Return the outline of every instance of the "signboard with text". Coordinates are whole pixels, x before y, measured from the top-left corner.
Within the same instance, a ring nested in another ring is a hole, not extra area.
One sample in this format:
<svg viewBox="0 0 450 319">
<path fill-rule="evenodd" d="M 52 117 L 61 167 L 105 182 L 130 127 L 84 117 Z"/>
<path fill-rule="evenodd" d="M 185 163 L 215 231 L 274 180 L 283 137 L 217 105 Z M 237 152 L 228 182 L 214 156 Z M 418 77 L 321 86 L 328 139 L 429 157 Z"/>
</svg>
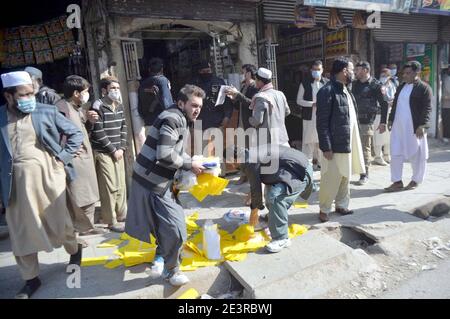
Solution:
<svg viewBox="0 0 450 319">
<path fill-rule="evenodd" d="M 405 13 L 409 13 L 412 0 L 304 0 L 304 5 L 341 8 L 369 11 L 376 11 Z"/>
</svg>

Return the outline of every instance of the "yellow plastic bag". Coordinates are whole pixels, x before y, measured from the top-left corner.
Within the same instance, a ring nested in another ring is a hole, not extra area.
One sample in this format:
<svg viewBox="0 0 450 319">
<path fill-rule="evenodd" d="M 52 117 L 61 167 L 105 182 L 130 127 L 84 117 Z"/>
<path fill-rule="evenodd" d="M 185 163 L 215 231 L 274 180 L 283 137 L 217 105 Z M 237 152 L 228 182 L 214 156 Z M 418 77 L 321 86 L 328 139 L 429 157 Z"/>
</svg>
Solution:
<svg viewBox="0 0 450 319">
<path fill-rule="evenodd" d="M 197 299 L 199 297 L 199 293 L 193 288 L 191 288 L 189 289 L 177 298 L 178 299 Z"/>
<path fill-rule="evenodd" d="M 245 242 L 252 238 L 252 237 L 254 234 L 254 227 L 249 225 L 250 224 L 244 224 L 240 226 L 239 226 L 237 230 L 232 234 L 236 241 L 237 240 L 239 242 Z"/>
<path fill-rule="evenodd" d="M 118 239 L 113 239 L 106 242 L 102 243 L 98 245 L 97 244 L 97 248 L 113 248 L 119 245 L 125 241 Z"/>
<path fill-rule="evenodd" d="M 208 174 L 204 174 L 197 175 L 198 184 L 188 191 L 201 203 L 208 195 L 215 195 L 213 196 L 221 195 L 223 191 L 227 186 L 229 182 L 228 180 Z"/>
<path fill-rule="evenodd" d="M 149 263 L 153 261 L 155 256 L 155 250 L 148 252 L 136 252 L 126 251 L 123 256 L 123 262 L 126 267 L 129 267 L 144 263 Z"/>
<path fill-rule="evenodd" d="M 294 205 L 293 203 L 294 208 L 300 209 L 303 208 L 303 209 L 308 208 L 308 203 L 306 202 L 294 202 Z"/>
<path fill-rule="evenodd" d="M 114 269 L 124 264 L 123 260 L 119 259 L 114 259 L 116 260 L 113 260 L 105 264 L 104 267 L 110 269 Z"/>
<path fill-rule="evenodd" d="M 107 256 L 101 256 L 97 257 L 94 257 L 82 258 L 81 266 L 85 267 L 98 265 L 102 265 L 106 263 L 109 257 Z"/>
<path fill-rule="evenodd" d="M 305 226 L 303 225 L 293 224 L 289 226 L 289 238 L 293 238 L 302 235 L 308 231 L 308 228 Z"/>
</svg>

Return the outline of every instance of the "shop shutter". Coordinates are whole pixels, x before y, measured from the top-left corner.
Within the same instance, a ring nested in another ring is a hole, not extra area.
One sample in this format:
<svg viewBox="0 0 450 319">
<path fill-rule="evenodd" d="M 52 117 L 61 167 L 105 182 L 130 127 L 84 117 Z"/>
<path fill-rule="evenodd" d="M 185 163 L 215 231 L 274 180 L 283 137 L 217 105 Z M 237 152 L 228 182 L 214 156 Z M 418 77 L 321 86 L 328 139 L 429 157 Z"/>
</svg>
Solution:
<svg viewBox="0 0 450 319">
<path fill-rule="evenodd" d="M 441 34 L 440 35 L 440 39 L 445 42 L 450 42 L 450 21 L 447 21 L 447 24 L 442 26 Z"/>
<path fill-rule="evenodd" d="M 426 43 L 435 43 L 438 39 L 438 16 L 410 14 L 408 15 L 382 12 L 381 17 L 381 28 L 373 30 L 375 40 L 387 42 L 403 42 Z"/>
<path fill-rule="evenodd" d="M 125 1 L 121 0 L 107 0 L 108 13 L 116 15 L 151 18 L 201 20 L 241 22 L 254 22 L 256 18 L 256 2 L 252 1 L 232 0 L 170 0 L 129 0 Z"/>
<path fill-rule="evenodd" d="M 263 3 L 264 19 L 266 23 L 294 24 L 295 20 L 294 9 L 295 11 L 296 0 L 288 0 L 284 1 L 264 1 Z M 321 7 L 316 7 L 316 23 L 322 23 L 326 24 L 328 20 L 329 14 L 329 8 Z M 344 19 L 347 24 L 351 24 L 353 16 L 353 10 L 339 9 Z"/>
</svg>

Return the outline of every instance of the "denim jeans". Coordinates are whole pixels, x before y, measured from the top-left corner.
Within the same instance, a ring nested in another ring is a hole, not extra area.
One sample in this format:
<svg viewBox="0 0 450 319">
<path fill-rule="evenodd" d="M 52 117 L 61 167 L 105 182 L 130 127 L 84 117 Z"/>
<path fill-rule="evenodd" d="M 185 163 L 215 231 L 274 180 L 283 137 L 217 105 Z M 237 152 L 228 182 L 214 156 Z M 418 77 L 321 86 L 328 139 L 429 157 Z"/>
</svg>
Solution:
<svg viewBox="0 0 450 319">
<path fill-rule="evenodd" d="M 269 211 L 269 229 L 273 240 L 280 240 L 288 238 L 288 210 L 292 205 L 295 201 L 301 192 L 297 192 L 289 195 L 287 193 L 287 186 L 283 183 L 279 183 L 272 185 L 266 185 L 265 193 L 265 202 L 267 207 Z"/>
</svg>

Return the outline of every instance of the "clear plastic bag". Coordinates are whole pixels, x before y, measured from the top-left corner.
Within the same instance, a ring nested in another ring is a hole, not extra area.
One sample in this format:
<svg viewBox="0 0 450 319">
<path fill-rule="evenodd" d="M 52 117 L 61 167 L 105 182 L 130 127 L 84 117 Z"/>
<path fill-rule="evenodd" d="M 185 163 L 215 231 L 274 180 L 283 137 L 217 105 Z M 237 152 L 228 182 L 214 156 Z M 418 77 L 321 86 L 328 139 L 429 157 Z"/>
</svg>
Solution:
<svg viewBox="0 0 450 319">
<path fill-rule="evenodd" d="M 187 191 L 194 187 L 194 186 L 198 184 L 197 178 L 195 174 L 191 171 L 182 170 L 178 170 L 174 178 L 174 183 L 177 189 L 181 191 Z"/>
</svg>

